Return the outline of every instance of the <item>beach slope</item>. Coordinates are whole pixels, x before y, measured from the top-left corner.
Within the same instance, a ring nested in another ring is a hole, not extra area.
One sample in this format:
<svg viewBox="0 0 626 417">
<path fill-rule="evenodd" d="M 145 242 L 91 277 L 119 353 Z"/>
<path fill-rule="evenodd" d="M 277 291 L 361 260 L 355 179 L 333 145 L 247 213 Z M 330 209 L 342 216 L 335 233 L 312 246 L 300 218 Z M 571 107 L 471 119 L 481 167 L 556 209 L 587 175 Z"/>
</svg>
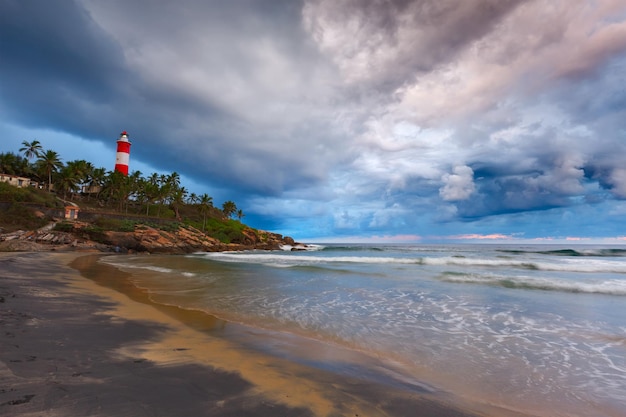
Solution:
<svg viewBox="0 0 626 417">
<path fill-rule="evenodd" d="M 473 415 L 414 391 L 393 389 L 371 382 L 351 379 L 276 358 L 263 353 L 239 350 L 227 341 L 190 327 L 148 304 L 136 302 L 121 292 L 101 286 L 82 276 L 67 265 L 84 255 L 76 253 L 1 253 L 0 261 L 0 416 L 303 416 L 430 416 L 465 417 Z"/>
</svg>

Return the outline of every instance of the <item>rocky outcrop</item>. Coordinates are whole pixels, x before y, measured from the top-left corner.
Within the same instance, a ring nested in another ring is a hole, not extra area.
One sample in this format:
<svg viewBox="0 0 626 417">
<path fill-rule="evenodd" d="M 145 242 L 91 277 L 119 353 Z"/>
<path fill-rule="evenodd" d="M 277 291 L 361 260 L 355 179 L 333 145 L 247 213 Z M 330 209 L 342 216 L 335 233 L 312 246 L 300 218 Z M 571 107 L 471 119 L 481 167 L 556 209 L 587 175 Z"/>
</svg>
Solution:
<svg viewBox="0 0 626 417">
<path fill-rule="evenodd" d="M 109 251 L 124 253 L 133 252 L 164 253 L 179 254 L 203 251 L 210 252 L 234 250 L 276 250 L 297 245 L 292 238 L 269 232 L 256 230 L 249 228 L 244 229 L 242 242 L 227 244 L 221 242 L 190 226 L 180 227 L 173 231 L 168 231 L 143 225 L 136 225 L 133 231 L 122 232 L 116 231 L 101 231 L 92 227 L 90 223 L 72 222 L 70 230 L 62 231 L 55 231 L 48 228 L 37 231 L 20 231 L 9 234 L 0 235 L 0 251 L 80 250 Z"/>
<path fill-rule="evenodd" d="M 56 231 L 52 230 L 48 227 L 34 231 L 27 231 L 19 230 L 15 232 L 0 235 L 0 251 L 8 252 L 21 251 L 38 251 L 61 250 L 87 250 L 100 251 L 107 250 L 107 246 L 89 240 L 80 238 L 72 233 Z"/>
<path fill-rule="evenodd" d="M 213 251 L 220 250 L 221 243 L 216 239 L 207 236 L 195 229 L 182 227 L 177 230 L 172 232 L 161 230 L 146 226 L 137 226 L 133 232 L 112 232 L 114 231 L 103 232 L 98 239 L 115 249 L 117 251 L 128 251 L 158 253 L 188 253 L 198 251 Z"/>
<path fill-rule="evenodd" d="M 269 232 L 258 232 L 251 229 L 245 229 L 243 243 L 236 243 L 226 244 L 203 233 L 199 230 L 189 226 L 181 227 L 175 231 L 167 231 L 145 226 L 137 226 L 133 232 L 104 232 L 102 238 L 103 242 L 118 250 L 129 250 L 139 252 L 162 253 L 189 253 L 201 251 L 210 252 L 232 250 L 249 250 L 253 249 L 270 250 L 276 250 L 287 244 L 291 244 L 293 239 Z"/>
</svg>

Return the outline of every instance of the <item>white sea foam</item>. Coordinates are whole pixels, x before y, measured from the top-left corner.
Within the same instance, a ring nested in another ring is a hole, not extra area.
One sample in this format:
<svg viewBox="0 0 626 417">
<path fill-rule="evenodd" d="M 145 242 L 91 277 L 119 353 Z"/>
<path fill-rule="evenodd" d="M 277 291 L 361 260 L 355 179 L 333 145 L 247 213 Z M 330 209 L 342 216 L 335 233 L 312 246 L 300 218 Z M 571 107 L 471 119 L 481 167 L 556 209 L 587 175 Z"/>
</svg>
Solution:
<svg viewBox="0 0 626 417">
<path fill-rule="evenodd" d="M 126 269 L 138 269 L 170 274 L 176 272 L 176 271 L 170 268 L 163 267 L 152 265 L 141 264 L 126 262 L 120 263 L 122 262 L 115 262 L 105 259 L 101 262 L 104 262 L 113 266 Z M 193 273 L 187 273 L 183 272 L 183 274 L 191 274 L 189 276 L 193 276 Z"/>
<path fill-rule="evenodd" d="M 603 272 L 626 273 L 626 262 L 622 260 L 584 259 L 558 259 L 558 261 L 549 262 L 532 259 L 524 260 L 481 258 L 449 257 L 441 257 L 437 258 L 423 258 L 421 263 L 429 265 L 452 265 L 472 267 L 472 266 L 487 267 L 510 267 L 522 269 L 532 269 L 548 271 L 579 272 Z"/>
<path fill-rule="evenodd" d="M 168 273 L 174 271 L 169 268 L 160 267 L 152 265 L 148 265 L 126 262 L 116 262 L 106 259 L 100 261 L 116 267 L 127 269 L 139 269 L 150 270 L 156 272 Z"/>
<path fill-rule="evenodd" d="M 525 260 L 469 257 L 398 257 L 376 256 L 318 256 L 305 253 L 298 253 L 282 254 L 274 252 L 263 253 L 253 252 L 222 252 L 220 253 L 206 253 L 202 255 L 215 260 L 234 262 L 240 262 L 257 263 L 278 266 L 290 266 L 343 263 L 360 264 L 392 264 L 442 266 L 448 265 L 453 266 L 499 268 L 506 267 L 511 268 L 550 271 L 577 272 L 590 273 L 601 272 L 626 274 L 626 261 L 622 260 L 588 259 L 561 259 L 552 262 L 540 261 L 532 259 Z"/>
<path fill-rule="evenodd" d="M 287 265 L 291 266 L 333 263 L 352 263 L 381 264 L 385 263 L 414 264 L 421 263 L 421 259 L 409 258 L 375 257 L 341 256 L 335 257 L 313 256 L 302 254 L 295 254 L 285 255 L 274 253 L 231 252 L 230 253 L 223 252 L 219 253 L 207 253 L 203 256 L 216 260 L 232 262 L 240 262 L 257 263 L 269 265 L 273 264 L 282 266 Z"/>
<path fill-rule="evenodd" d="M 350 247 L 314 252 L 243 252 L 195 254 L 192 260 L 197 276 L 173 281 L 167 274 L 154 273 L 165 301 L 168 290 L 180 304 L 188 297 L 191 306 L 237 322 L 263 326 L 349 346 L 399 361 L 408 370 L 431 369 L 433 374 L 446 374 L 450 379 L 494 394 L 504 402 L 519 406 L 538 398 L 580 405 L 580 415 L 598 415 L 585 404 L 613 404 L 626 401 L 626 330 L 621 319 L 624 307 L 621 299 L 626 293 L 626 256 L 557 256 L 539 251 L 508 253 L 483 247 L 464 246 L 461 250 L 436 250 Z M 231 268 L 198 261 L 204 257 L 216 261 L 269 266 L 273 268 Z M 218 274 L 220 278 L 205 289 L 194 286 L 204 284 L 204 277 Z M 139 262 L 170 266 L 163 258 L 154 256 Z M 172 263 L 174 269 L 188 269 L 179 263 Z M 119 262 L 134 262 L 129 257 Z"/>
<path fill-rule="evenodd" d="M 320 251 L 326 248 L 322 245 L 313 244 L 299 245 L 292 246 L 294 245 L 289 245 L 285 244 L 287 245 L 281 245 L 280 248 L 283 251 Z"/>
<path fill-rule="evenodd" d="M 580 293 L 593 293 L 617 295 L 626 295 L 626 280 L 611 279 L 607 280 L 581 281 L 570 281 L 562 279 L 552 278 L 546 278 L 523 276 L 506 276 L 492 275 L 470 274 L 443 274 L 441 279 L 448 282 L 485 284 L 501 286 L 511 288 L 535 289 L 544 290 L 551 290 Z"/>
</svg>

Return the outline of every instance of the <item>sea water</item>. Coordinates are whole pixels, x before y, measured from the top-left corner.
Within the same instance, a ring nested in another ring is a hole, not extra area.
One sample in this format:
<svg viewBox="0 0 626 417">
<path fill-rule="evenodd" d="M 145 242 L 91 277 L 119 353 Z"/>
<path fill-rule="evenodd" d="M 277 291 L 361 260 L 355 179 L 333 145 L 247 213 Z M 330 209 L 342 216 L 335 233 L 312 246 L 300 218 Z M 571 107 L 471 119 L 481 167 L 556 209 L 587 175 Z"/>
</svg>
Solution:
<svg viewBox="0 0 626 417">
<path fill-rule="evenodd" d="M 469 245 L 449 246 L 409 245 L 311 245 L 307 251 L 263 251 L 200 253 L 183 256 L 111 256 L 102 260 L 130 272 L 134 284 L 147 290 L 154 302 L 204 311 L 227 321 L 290 335 L 295 335 L 362 352 L 382 360 L 400 374 L 463 397 L 534 415 L 601 416 L 626 415 L 626 248 L 583 246 L 564 247 L 550 246 Z"/>
</svg>

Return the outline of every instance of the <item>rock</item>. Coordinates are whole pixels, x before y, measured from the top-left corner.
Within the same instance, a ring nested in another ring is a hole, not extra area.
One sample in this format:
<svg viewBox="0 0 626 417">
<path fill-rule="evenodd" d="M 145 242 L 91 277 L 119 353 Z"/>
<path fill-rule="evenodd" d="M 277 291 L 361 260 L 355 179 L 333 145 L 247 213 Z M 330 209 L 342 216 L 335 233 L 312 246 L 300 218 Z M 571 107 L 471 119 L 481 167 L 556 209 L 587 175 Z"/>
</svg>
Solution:
<svg viewBox="0 0 626 417">
<path fill-rule="evenodd" d="M 121 253 L 159 253 L 182 254 L 200 251 L 211 252 L 230 250 L 236 251 L 257 249 L 264 250 L 279 250 L 284 246 L 289 245 L 293 246 L 298 245 L 292 238 L 269 232 L 245 228 L 242 232 L 243 237 L 236 243 L 225 244 L 201 231 L 190 226 L 181 227 L 175 231 L 166 231 L 143 225 L 137 225 L 132 232 L 117 232 L 113 231 L 95 232 L 89 223 L 75 221 L 68 232 L 55 231 L 48 228 L 37 231 L 19 231 L 8 234 L 0 235 L 0 251 L 36 251 L 55 250 L 54 246 L 60 250 L 93 250 L 109 252 L 114 251 Z"/>
<path fill-rule="evenodd" d="M 307 250 L 306 246 L 295 246 L 291 248 L 290 251 L 305 251 Z"/>
</svg>

